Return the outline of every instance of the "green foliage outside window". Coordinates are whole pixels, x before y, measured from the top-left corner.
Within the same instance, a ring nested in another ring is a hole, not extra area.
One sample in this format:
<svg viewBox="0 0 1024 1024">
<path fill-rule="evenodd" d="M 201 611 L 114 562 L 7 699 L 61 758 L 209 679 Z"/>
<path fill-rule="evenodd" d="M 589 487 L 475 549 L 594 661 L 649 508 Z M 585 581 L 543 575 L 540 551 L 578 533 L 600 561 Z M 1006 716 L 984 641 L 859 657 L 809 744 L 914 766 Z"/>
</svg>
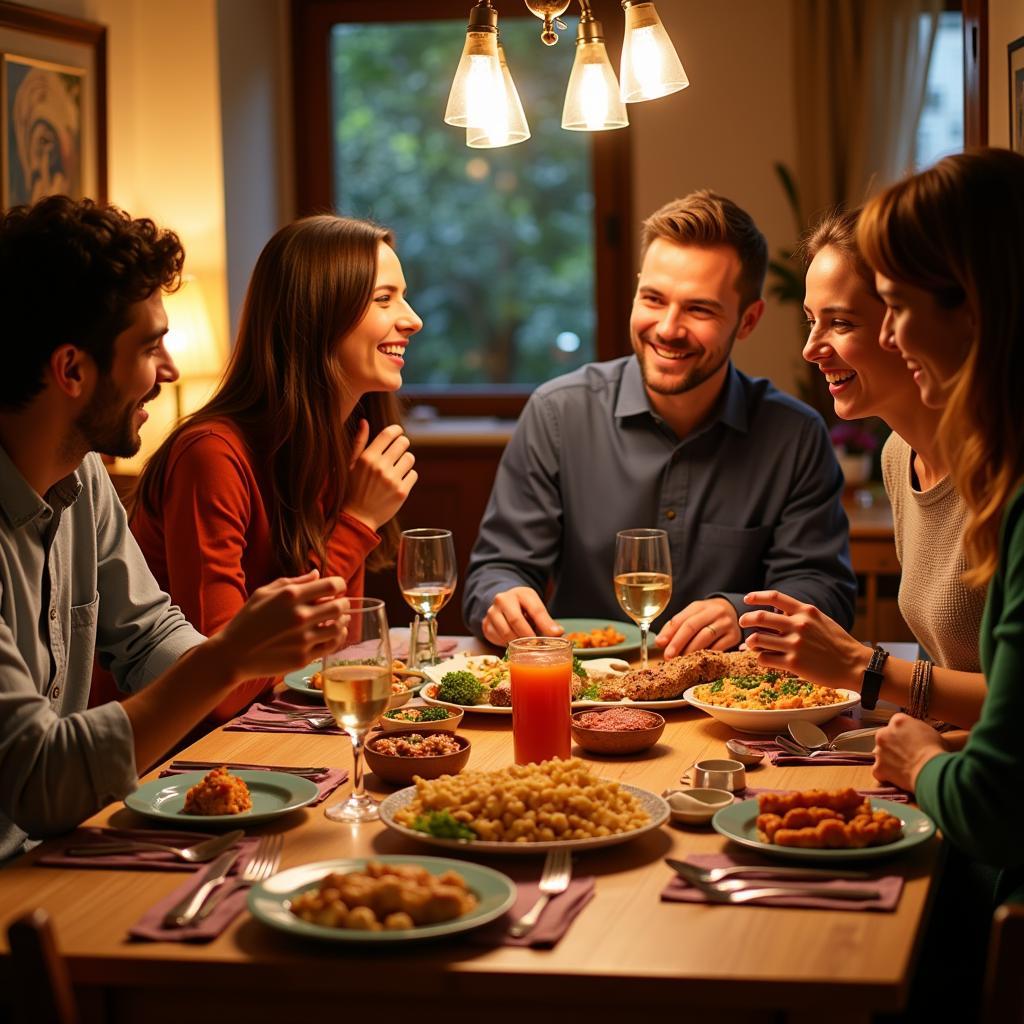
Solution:
<svg viewBox="0 0 1024 1024">
<path fill-rule="evenodd" d="M 487 150 L 467 149 L 464 130 L 443 124 L 443 111 L 466 31 L 461 21 L 335 25 L 331 40 L 335 205 L 339 213 L 373 219 L 394 229 L 412 304 L 426 325 L 409 347 L 405 383 L 434 389 L 455 385 L 532 385 L 595 359 L 594 265 L 589 137 L 560 129 L 561 106 L 573 56 L 572 32 L 552 49 L 539 43 L 536 20 L 502 19 L 501 37 L 534 137 L 515 147 Z"/>
</svg>

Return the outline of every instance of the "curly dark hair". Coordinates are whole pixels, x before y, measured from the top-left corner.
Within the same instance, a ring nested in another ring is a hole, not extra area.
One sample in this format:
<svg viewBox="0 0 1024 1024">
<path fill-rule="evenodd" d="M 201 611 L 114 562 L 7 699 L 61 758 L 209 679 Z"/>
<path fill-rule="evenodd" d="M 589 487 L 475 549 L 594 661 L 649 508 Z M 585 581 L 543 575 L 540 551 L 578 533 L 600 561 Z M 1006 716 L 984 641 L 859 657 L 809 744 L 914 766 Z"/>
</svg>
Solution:
<svg viewBox="0 0 1024 1024">
<path fill-rule="evenodd" d="M 111 368 L 115 338 L 130 325 L 130 308 L 159 289 L 174 290 L 179 286 L 185 252 L 176 233 L 159 229 L 150 219 L 134 219 L 117 207 L 97 205 L 93 200 L 51 196 L 31 206 L 16 206 L 0 216 L 0 307 L 4 312 L 0 334 L 5 372 L 0 376 L 0 409 L 22 409 L 42 390 L 49 358 L 60 345 L 70 343 L 88 352 L 103 374 Z"/>
</svg>

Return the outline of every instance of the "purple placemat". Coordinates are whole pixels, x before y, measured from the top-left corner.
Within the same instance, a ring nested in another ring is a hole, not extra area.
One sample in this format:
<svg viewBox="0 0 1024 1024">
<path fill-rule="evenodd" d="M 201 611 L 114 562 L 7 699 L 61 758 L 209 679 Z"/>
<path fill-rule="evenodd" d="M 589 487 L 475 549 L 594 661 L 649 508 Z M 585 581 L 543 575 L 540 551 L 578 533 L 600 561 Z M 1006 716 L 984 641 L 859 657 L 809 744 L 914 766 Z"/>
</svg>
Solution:
<svg viewBox="0 0 1024 1024">
<path fill-rule="evenodd" d="M 529 911 L 540 895 L 539 883 L 517 883 L 517 900 L 507 914 L 492 923 L 469 934 L 468 938 L 475 944 L 488 946 L 501 945 L 538 948 L 552 948 L 561 940 L 579 914 L 595 895 L 595 880 L 591 875 L 572 879 L 566 891 L 551 898 L 544 909 L 534 929 L 524 936 L 516 938 L 508 934 L 509 926 Z"/>
<path fill-rule="evenodd" d="M 67 838 L 58 849 L 38 857 L 34 863 L 38 866 L 112 869 L 119 868 L 192 872 L 206 867 L 207 863 L 186 863 L 167 851 L 143 850 L 130 853 L 88 856 L 71 856 L 65 853 L 67 849 L 111 842 L 148 841 L 183 848 L 214 837 L 217 833 L 137 829 L 110 829 L 90 827 L 78 829 Z M 245 861 L 258 841 L 258 837 L 244 837 L 235 845 Z"/>
<path fill-rule="evenodd" d="M 905 879 L 897 875 L 879 875 L 866 880 L 788 880 L 788 884 L 795 886 L 823 886 L 829 889 L 857 889 L 864 888 L 878 890 L 878 899 L 857 900 L 793 895 L 774 897 L 733 905 L 783 907 L 855 911 L 891 912 L 897 907 Z M 708 905 L 731 905 L 717 904 L 676 874 L 661 893 L 661 901 L 668 902 L 702 903 Z M 686 861 L 705 868 L 731 866 L 740 864 L 772 867 L 771 861 L 749 856 L 737 859 L 725 854 L 689 854 Z M 767 875 L 748 880 L 750 887 L 772 887 L 783 884 L 782 879 L 774 880 Z"/>
<path fill-rule="evenodd" d="M 346 735 L 333 723 L 316 729 L 302 717 L 288 717 L 295 707 L 274 706 L 273 704 L 255 703 L 241 715 L 230 721 L 224 726 L 225 731 L 295 733 L 327 735 Z M 296 705 L 302 709 L 317 710 L 309 705 Z M 323 717 L 330 717 L 330 712 L 324 707 Z"/>
<path fill-rule="evenodd" d="M 745 737 L 734 737 L 751 749 L 765 753 L 770 763 L 778 767 L 795 766 L 869 766 L 874 763 L 874 757 L 836 752 L 812 757 L 795 755 L 786 751 L 773 740 L 753 740 Z"/>
<path fill-rule="evenodd" d="M 298 776 L 308 779 L 318 786 L 319 796 L 310 806 L 316 806 L 325 800 L 334 790 L 347 781 L 349 774 L 348 769 L 338 768 L 332 768 L 324 772 L 313 775 L 306 775 Z M 160 778 L 188 773 L 190 769 L 173 769 L 167 768 L 160 772 Z M 242 770 L 228 762 L 224 762 L 224 766 L 230 770 Z M 244 770 L 249 771 L 259 770 L 247 766 Z"/>
</svg>

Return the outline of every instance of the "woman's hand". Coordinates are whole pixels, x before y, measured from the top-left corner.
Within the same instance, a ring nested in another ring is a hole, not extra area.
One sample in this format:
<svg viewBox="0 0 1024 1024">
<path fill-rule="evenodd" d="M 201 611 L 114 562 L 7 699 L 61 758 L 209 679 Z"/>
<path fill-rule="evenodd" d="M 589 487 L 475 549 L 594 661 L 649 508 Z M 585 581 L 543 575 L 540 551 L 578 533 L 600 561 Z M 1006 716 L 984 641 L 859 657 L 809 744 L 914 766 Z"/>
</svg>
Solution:
<svg viewBox="0 0 1024 1024">
<path fill-rule="evenodd" d="M 344 644 L 347 631 L 349 601 L 343 595 L 346 588 L 345 580 L 336 576 L 320 579 L 317 570 L 299 577 L 279 579 L 254 591 L 247 602 L 223 630 L 206 643 L 217 647 L 224 661 L 225 669 L 239 680 L 263 676 L 274 676 L 305 665 Z"/>
<path fill-rule="evenodd" d="M 369 426 L 366 420 L 362 420 L 357 434 L 343 511 L 362 522 L 375 531 L 395 516 L 407 498 L 418 477 L 413 468 L 415 458 L 409 450 L 410 441 L 400 425 L 394 424 L 385 428 L 369 443 Z"/>
<path fill-rule="evenodd" d="M 880 781 L 885 781 L 911 792 L 915 790 L 917 777 L 926 762 L 936 755 L 945 752 L 941 736 L 935 729 L 920 720 L 898 712 L 890 719 L 889 724 L 876 733 L 874 750 L 876 759 L 872 774 Z"/>
<path fill-rule="evenodd" d="M 746 637 L 747 648 L 758 652 L 758 663 L 766 668 L 784 669 L 820 685 L 845 685 L 859 692 L 863 674 L 871 657 L 871 650 L 860 643 L 820 610 L 775 590 L 748 593 L 745 598 L 746 604 L 771 606 L 775 611 L 764 609 L 744 613 L 739 619 L 740 627 L 757 630 Z"/>
</svg>

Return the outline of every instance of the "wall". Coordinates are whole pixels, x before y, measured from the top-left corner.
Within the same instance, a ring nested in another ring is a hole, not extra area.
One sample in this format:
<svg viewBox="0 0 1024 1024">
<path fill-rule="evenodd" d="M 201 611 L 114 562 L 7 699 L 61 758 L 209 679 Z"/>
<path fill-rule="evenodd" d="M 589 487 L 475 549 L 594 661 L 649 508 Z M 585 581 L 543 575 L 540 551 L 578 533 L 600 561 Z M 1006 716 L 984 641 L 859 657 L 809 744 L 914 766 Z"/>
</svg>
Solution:
<svg viewBox="0 0 1024 1024">
<path fill-rule="evenodd" d="M 1024 35 L 1024 4 L 1019 0 L 988 0 L 989 16 L 989 141 L 992 145 L 1009 146 L 1009 98 L 1007 45 Z"/>
</svg>

